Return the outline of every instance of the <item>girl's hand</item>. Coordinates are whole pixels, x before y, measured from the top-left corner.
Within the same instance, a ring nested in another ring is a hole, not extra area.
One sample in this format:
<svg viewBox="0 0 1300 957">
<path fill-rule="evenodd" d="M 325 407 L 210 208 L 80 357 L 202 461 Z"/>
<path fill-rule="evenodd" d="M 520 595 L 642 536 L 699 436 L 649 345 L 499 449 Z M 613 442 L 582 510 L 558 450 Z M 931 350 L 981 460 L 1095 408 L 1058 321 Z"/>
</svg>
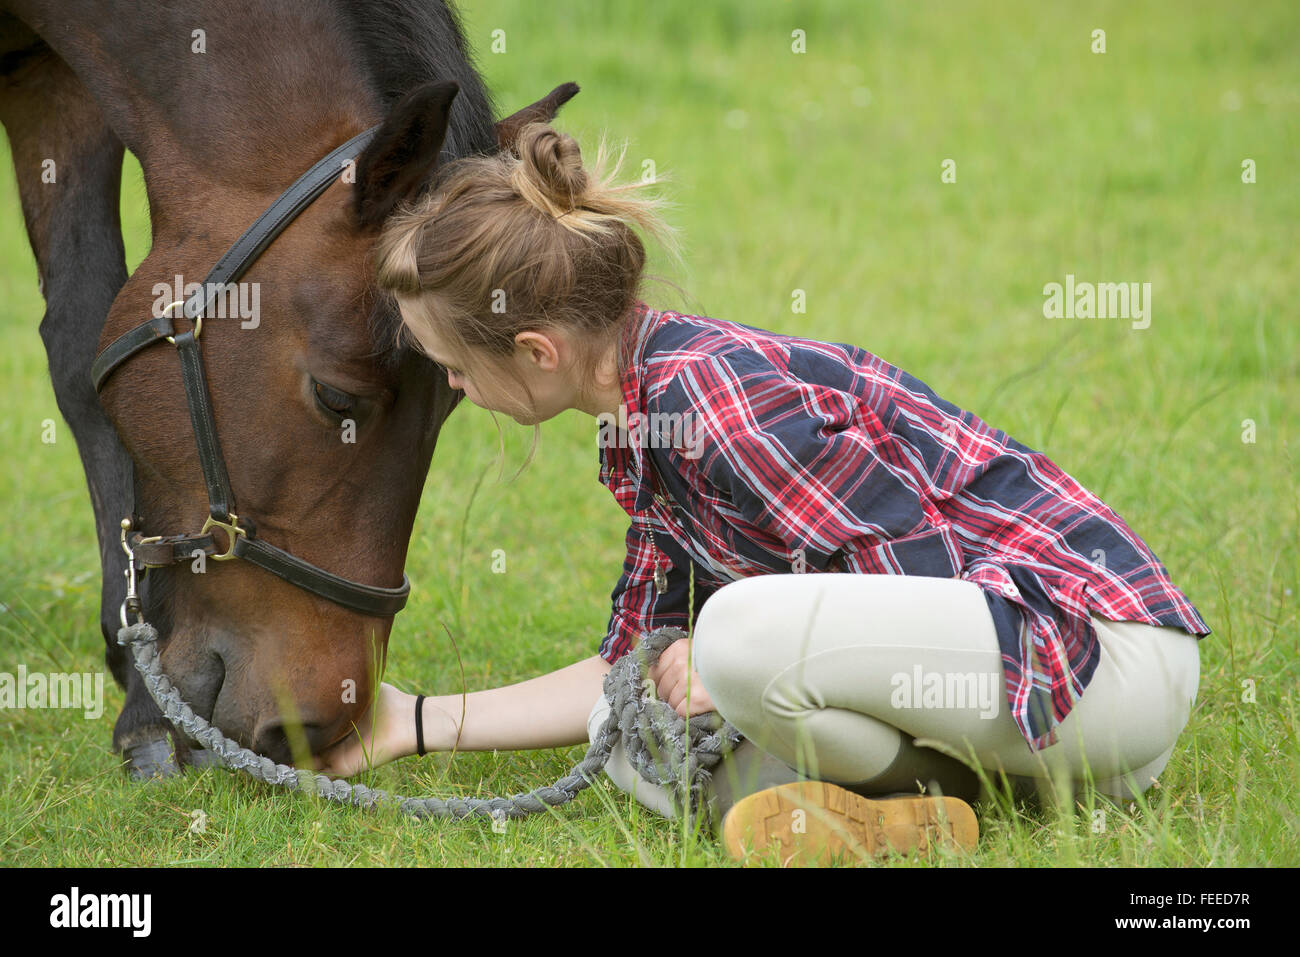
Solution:
<svg viewBox="0 0 1300 957">
<path fill-rule="evenodd" d="M 387 683 L 381 683 L 376 700 L 360 716 L 355 727 L 340 741 L 317 756 L 317 772 L 340 777 L 349 777 L 368 767 L 375 767 L 412 752 L 414 737 L 414 696 L 400 691 Z"/>
<path fill-rule="evenodd" d="M 690 639 L 680 639 L 665 648 L 655 664 L 647 675 L 655 682 L 659 699 L 666 702 L 683 718 L 717 710 L 716 709 L 697 672 L 690 669 Z M 690 682 L 689 715 L 687 711 L 687 684 L 688 674 Z"/>
</svg>

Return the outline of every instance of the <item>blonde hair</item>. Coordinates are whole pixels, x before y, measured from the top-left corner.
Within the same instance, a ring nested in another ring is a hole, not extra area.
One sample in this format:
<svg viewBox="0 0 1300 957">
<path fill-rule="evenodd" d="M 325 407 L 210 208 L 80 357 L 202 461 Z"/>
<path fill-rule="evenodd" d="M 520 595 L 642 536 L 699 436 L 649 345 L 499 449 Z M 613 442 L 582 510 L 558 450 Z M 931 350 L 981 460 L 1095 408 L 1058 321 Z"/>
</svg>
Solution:
<svg viewBox="0 0 1300 957">
<path fill-rule="evenodd" d="M 450 362 L 475 366 L 475 378 L 507 393 L 505 361 L 515 350 L 515 336 L 524 331 L 565 330 L 578 350 L 575 366 L 581 394 L 587 395 L 595 380 L 597 362 L 618 342 L 618 370 L 621 376 L 632 336 L 626 335 L 640 291 L 647 253 L 632 224 L 655 236 L 673 257 L 680 256 L 675 234 L 658 215 L 666 201 L 642 195 L 646 182 L 616 183 L 627 145 L 610 168 L 611 153 L 602 138 L 591 169 L 584 169 L 577 140 L 543 122 L 524 125 L 512 150 L 457 159 L 440 170 L 432 188 L 421 200 L 396 212 L 385 225 L 376 248 L 377 282 L 395 295 L 403 316 L 394 345 L 412 341 L 418 349 L 421 331 L 431 331 L 446 348 Z M 537 447 L 537 428 L 525 467 Z"/>
</svg>

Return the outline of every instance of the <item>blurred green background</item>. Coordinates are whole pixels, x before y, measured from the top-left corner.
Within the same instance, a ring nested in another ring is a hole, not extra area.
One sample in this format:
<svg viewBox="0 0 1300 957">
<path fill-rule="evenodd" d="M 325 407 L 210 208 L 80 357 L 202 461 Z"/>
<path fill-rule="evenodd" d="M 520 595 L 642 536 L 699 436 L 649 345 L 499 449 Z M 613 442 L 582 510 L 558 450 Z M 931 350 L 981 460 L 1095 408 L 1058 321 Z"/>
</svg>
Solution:
<svg viewBox="0 0 1300 957">
<path fill-rule="evenodd" d="M 1297 720 L 1297 427 L 1300 320 L 1296 291 L 1300 7 L 1291 2 L 779 2 L 536 3 L 478 0 L 461 4 L 466 32 L 503 114 L 572 79 L 583 88 L 556 121 L 592 154 L 600 134 L 628 142 L 627 176 L 654 162 L 685 244 L 685 270 L 654 252 L 650 304 L 867 348 L 1056 462 L 1110 504 L 1152 548 L 1210 625 L 1197 707 L 1151 805 L 1095 834 L 1084 817 L 1066 827 L 1030 809 L 990 810 L 976 864 L 1296 864 Z M 147 790 L 126 785 L 107 751 L 121 695 L 110 681 L 105 715 L 92 723 L 66 712 L 0 712 L 0 860 L 16 863 L 722 863 L 719 851 L 606 789 L 500 835 L 477 823 L 415 824 L 323 807 L 211 771 Z M 388 680 L 428 694 L 459 691 L 459 670 L 440 623 L 456 631 L 470 690 L 531 677 L 595 653 L 621 566 L 626 517 L 599 482 L 592 419 L 573 411 L 545 424 L 538 458 L 513 482 L 496 481 L 497 431 L 488 413 L 466 404 L 449 420 L 435 454 L 407 563 L 415 590 L 391 640 Z M 0 449 L 0 669 L 99 669 L 98 565 L 88 496 L 75 447 L 56 409 L 37 327 L 43 310 L 9 163 L 0 164 Z M 564 774 L 582 749 L 517 754 L 437 756 L 381 768 L 374 781 L 403 791 L 478 794 L 523 790 Z M 1134 330 L 1126 319 L 1044 319 L 1042 287 L 1070 273 L 1080 280 L 1152 283 L 1151 327 Z M 143 188 L 132 160 L 121 199 L 131 267 L 146 254 L 149 234 Z M 508 477 L 522 460 L 532 433 L 504 418 Z M 188 832 L 188 808 L 203 806 L 213 821 L 204 836 Z M 42 444 L 41 421 L 57 419 L 63 440 Z M 806 291 L 807 313 L 791 312 L 792 290 Z M 505 30 L 506 53 L 490 53 L 493 30 Z M 508 572 L 492 574 L 493 550 L 504 549 Z M 1242 183 L 1243 160 L 1255 161 L 1257 183 Z M 956 183 L 940 182 L 946 159 L 955 161 Z M 805 31 L 806 53 L 792 53 L 794 30 Z M 1105 53 L 1092 53 L 1096 29 L 1105 30 Z"/>
</svg>

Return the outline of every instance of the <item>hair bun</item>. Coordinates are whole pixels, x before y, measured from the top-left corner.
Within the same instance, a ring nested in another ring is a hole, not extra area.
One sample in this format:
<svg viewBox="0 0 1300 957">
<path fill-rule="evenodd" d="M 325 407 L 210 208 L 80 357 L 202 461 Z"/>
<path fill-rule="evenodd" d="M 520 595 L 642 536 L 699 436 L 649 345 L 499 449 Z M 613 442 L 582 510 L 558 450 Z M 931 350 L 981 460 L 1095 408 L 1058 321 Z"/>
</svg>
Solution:
<svg viewBox="0 0 1300 957">
<path fill-rule="evenodd" d="M 530 182 L 552 208 L 545 210 L 559 216 L 580 206 L 589 183 L 583 167 L 580 146 L 572 136 L 562 133 L 545 123 L 530 123 L 521 130 L 516 141 L 516 150 L 521 160 L 520 173 L 525 180 Z M 537 203 L 532 190 L 520 189 L 521 194 L 531 202 Z"/>
</svg>

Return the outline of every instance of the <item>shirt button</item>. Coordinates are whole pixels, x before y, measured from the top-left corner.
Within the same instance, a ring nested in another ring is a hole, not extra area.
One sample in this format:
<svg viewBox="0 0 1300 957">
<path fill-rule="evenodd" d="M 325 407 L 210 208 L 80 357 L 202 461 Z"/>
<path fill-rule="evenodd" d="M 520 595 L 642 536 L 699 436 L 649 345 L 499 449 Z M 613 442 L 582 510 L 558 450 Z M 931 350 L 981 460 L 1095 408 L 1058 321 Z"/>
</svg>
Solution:
<svg viewBox="0 0 1300 957">
<path fill-rule="evenodd" d="M 653 496 L 654 500 L 661 506 L 667 508 L 669 505 L 667 498 L 661 494 L 655 493 Z"/>
<path fill-rule="evenodd" d="M 1006 597 L 1013 598 L 1018 596 L 1018 591 L 1015 585 L 1010 582 L 1002 587 L 1002 594 Z"/>
</svg>

